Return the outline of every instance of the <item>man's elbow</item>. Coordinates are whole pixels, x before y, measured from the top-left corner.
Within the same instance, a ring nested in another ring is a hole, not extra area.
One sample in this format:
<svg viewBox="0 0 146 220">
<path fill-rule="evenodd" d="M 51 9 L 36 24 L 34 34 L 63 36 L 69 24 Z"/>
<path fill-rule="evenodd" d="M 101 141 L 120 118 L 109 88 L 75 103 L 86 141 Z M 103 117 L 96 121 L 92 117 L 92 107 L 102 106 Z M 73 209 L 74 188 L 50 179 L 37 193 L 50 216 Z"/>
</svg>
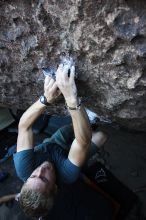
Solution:
<svg viewBox="0 0 146 220">
<path fill-rule="evenodd" d="M 27 130 L 31 127 L 29 127 L 27 122 L 24 120 L 22 119 L 24 118 L 21 118 L 18 125 L 18 129 L 19 131 L 22 130 Z"/>
<path fill-rule="evenodd" d="M 80 143 L 81 143 L 82 146 L 90 146 L 92 137 L 92 132 L 90 135 L 90 131 L 89 133 L 84 136 L 85 137 L 80 137 L 78 141 Z"/>
</svg>

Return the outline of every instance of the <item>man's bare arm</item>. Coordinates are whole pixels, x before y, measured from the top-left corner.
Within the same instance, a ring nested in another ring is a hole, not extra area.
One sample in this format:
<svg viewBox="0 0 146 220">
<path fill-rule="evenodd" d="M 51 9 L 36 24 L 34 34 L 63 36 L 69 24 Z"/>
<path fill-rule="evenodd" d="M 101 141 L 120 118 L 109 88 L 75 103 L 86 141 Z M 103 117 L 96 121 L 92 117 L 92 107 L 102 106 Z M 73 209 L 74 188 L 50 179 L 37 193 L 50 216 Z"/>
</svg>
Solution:
<svg viewBox="0 0 146 220">
<path fill-rule="evenodd" d="M 89 120 L 87 115 L 85 111 L 83 106 L 81 106 L 79 110 L 70 110 L 70 113 L 72 118 L 74 130 L 75 136 L 75 138 L 72 144 L 68 157 L 72 163 L 73 163 L 78 166 L 82 166 L 85 161 L 86 160 L 89 149 L 91 142 L 91 130 Z"/>
<path fill-rule="evenodd" d="M 33 148 L 33 139 L 32 126 L 36 119 L 43 113 L 45 109 L 45 105 L 44 105 L 38 100 L 31 106 L 27 110 L 22 116 L 19 122 L 18 129 L 17 147 L 17 152 L 24 150 L 31 149 Z"/>
<path fill-rule="evenodd" d="M 78 166 L 82 166 L 87 156 L 91 140 L 91 130 L 89 120 L 85 110 L 83 106 L 82 106 L 76 110 L 69 110 L 72 118 L 73 125 L 75 136 L 75 138 L 71 146 L 71 148 L 68 157 L 72 163 L 73 163 Z M 76 108 L 74 107 L 78 106 L 77 91 L 76 86 L 74 80 L 75 71 L 74 67 L 72 67 L 70 72 L 70 76 L 68 76 L 68 68 L 69 67 L 60 65 L 57 71 L 56 80 L 58 86 L 64 97 L 67 104 L 70 108 Z"/>
<path fill-rule="evenodd" d="M 18 129 L 17 148 L 17 152 L 20 151 L 33 148 L 33 139 L 32 126 L 35 121 L 44 111 L 46 107 L 45 105 L 40 102 L 40 100 L 38 100 L 31 106 L 27 109 L 27 110 L 22 116 L 19 123 Z M 58 89 L 57 85 L 53 79 L 49 77 L 46 77 L 44 87 L 44 95 L 46 96 L 48 104 L 53 102 L 55 98 L 57 98 L 60 93 L 60 92 Z"/>
</svg>

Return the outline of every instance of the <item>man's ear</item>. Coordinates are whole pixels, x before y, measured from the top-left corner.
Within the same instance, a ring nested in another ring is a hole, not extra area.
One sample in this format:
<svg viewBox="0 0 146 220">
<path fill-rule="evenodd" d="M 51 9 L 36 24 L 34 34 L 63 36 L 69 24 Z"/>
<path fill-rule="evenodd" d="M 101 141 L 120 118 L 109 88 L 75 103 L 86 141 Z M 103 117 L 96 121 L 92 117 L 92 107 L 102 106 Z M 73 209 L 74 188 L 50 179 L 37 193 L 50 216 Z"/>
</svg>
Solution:
<svg viewBox="0 0 146 220">
<path fill-rule="evenodd" d="M 18 201 L 19 201 L 20 195 L 20 193 L 18 193 L 17 195 L 16 193 L 15 200 Z"/>
</svg>

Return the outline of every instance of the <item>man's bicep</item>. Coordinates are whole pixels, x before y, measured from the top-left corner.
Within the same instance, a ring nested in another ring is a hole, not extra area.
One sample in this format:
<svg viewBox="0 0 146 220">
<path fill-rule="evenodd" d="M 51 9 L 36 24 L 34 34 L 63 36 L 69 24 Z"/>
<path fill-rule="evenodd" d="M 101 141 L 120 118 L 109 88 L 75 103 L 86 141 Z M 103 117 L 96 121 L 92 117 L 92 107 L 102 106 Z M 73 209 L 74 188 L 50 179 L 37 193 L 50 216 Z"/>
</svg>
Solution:
<svg viewBox="0 0 146 220">
<path fill-rule="evenodd" d="M 17 141 L 17 152 L 24 150 L 31 149 L 33 148 L 33 135 L 32 128 L 28 128 L 30 129 L 19 129 Z"/>
<path fill-rule="evenodd" d="M 71 162 L 77 166 L 79 166 L 79 167 L 83 165 L 87 157 L 89 149 L 89 145 L 85 145 L 84 143 L 84 145 L 80 143 L 75 139 L 74 140 L 71 146 L 69 153 L 68 158 Z"/>
</svg>

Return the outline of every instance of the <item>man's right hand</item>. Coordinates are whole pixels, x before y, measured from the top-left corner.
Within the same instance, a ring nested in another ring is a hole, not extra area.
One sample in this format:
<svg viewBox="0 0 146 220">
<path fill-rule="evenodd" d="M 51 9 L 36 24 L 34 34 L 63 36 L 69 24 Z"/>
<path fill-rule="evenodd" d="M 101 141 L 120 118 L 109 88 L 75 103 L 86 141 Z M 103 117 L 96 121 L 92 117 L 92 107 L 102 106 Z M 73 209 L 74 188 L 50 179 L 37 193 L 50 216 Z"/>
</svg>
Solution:
<svg viewBox="0 0 146 220">
<path fill-rule="evenodd" d="M 76 85 L 74 80 L 75 72 L 75 68 L 73 65 L 70 70 L 68 65 L 66 65 L 60 64 L 57 70 L 56 75 L 56 82 L 58 87 L 62 93 L 66 101 L 67 105 L 71 107 L 75 107 L 77 104 L 77 90 Z M 70 75 L 68 75 L 69 69 L 70 71 Z"/>
<path fill-rule="evenodd" d="M 57 84 L 53 78 L 49 76 L 46 76 L 44 86 L 44 94 L 47 99 L 48 104 L 49 103 L 52 103 L 61 93 L 59 89 L 58 88 Z"/>
</svg>

